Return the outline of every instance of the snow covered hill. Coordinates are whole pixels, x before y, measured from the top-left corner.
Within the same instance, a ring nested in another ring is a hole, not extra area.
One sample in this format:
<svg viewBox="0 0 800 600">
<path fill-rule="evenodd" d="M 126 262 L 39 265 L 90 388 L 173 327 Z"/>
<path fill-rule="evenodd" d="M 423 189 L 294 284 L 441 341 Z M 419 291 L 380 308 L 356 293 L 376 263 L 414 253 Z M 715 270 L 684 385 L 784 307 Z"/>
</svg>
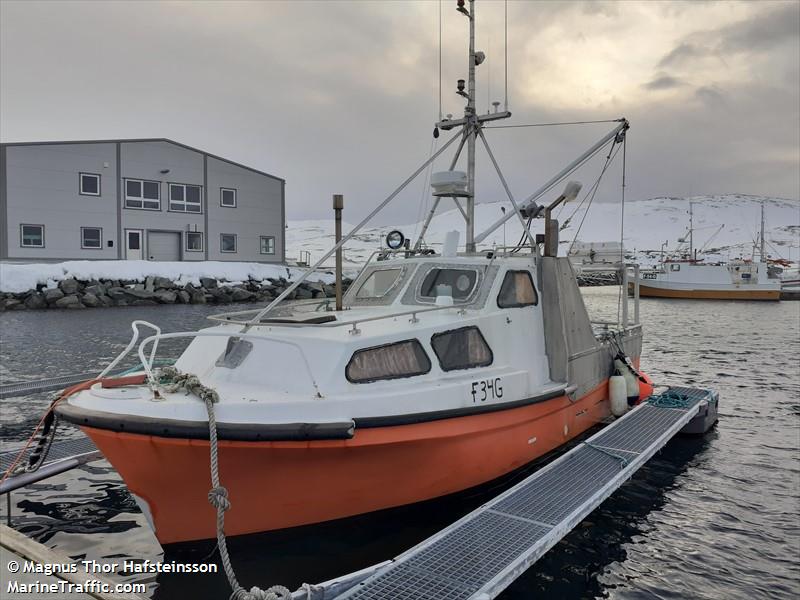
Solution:
<svg viewBox="0 0 800 600">
<path fill-rule="evenodd" d="M 690 202 L 694 203 L 694 244 L 697 249 L 705 247 L 707 260 L 726 260 L 737 257 L 750 257 L 759 230 L 761 202 L 765 204 L 767 252 L 771 257 L 782 257 L 797 262 L 800 258 L 800 201 L 756 196 L 730 194 L 725 195 L 678 198 L 663 197 L 627 202 L 625 206 L 623 240 L 627 252 L 645 266 L 657 261 L 663 243 L 668 242 L 667 248 L 673 250 L 688 230 Z M 581 228 L 586 209 L 577 202 L 556 210 L 561 226 L 570 218 L 561 234 L 561 254 L 565 255 L 574 237 L 583 242 L 620 241 L 620 203 L 593 203 Z M 309 251 L 314 262 L 333 246 L 333 220 L 300 221 L 289 221 L 287 232 L 287 258 L 296 258 L 301 250 Z M 345 268 L 355 269 L 381 246 L 386 233 L 396 228 L 415 241 L 422 223 L 401 225 L 368 226 L 345 246 Z M 426 236 L 428 245 L 437 248 L 442 245 L 446 232 L 455 229 L 462 231 L 461 245 L 463 245 L 463 218 L 456 208 L 436 214 Z M 502 216 L 502 210 L 512 211 L 511 202 L 482 203 L 476 206 L 476 233 L 481 231 Z M 519 240 L 522 230 L 519 220 L 512 218 L 482 244 L 485 249 L 495 245 L 513 245 Z M 534 232 L 542 232 L 543 219 L 535 219 L 533 227 Z M 346 223 L 342 228 L 346 235 L 353 227 Z"/>
</svg>

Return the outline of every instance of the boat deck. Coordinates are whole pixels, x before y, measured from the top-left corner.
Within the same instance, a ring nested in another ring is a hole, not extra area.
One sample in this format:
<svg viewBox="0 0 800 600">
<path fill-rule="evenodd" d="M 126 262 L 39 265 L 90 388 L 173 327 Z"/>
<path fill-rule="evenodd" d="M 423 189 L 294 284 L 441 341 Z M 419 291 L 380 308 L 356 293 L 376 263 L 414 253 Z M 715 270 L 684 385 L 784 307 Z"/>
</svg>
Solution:
<svg viewBox="0 0 800 600">
<path fill-rule="evenodd" d="M 362 581 L 335 598 L 342 600 L 462 600 L 473 599 L 488 600 L 497 596 L 635 473 L 648 460 L 697 415 L 704 403 L 716 403 L 716 392 L 703 389 L 674 387 L 670 391 L 682 395 L 684 403 L 643 403 L 593 436 L 504 493 L 418 545 L 378 568 Z"/>
</svg>

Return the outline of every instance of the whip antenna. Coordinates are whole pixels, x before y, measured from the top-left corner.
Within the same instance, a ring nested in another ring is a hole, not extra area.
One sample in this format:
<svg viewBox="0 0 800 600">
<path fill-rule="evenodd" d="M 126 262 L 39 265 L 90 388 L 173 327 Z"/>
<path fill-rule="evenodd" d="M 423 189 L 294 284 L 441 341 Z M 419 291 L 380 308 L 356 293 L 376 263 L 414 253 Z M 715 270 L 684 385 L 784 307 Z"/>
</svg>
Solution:
<svg viewBox="0 0 800 600">
<path fill-rule="evenodd" d="M 505 23 L 504 32 L 504 42 L 505 47 L 504 52 L 504 67 L 505 71 L 504 75 L 505 91 L 505 106 L 504 104 L 505 111 L 508 111 L 509 104 L 508 103 L 508 37 L 507 0 L 505 0 L 504 7 L 504 19 Z"/>
</svg>

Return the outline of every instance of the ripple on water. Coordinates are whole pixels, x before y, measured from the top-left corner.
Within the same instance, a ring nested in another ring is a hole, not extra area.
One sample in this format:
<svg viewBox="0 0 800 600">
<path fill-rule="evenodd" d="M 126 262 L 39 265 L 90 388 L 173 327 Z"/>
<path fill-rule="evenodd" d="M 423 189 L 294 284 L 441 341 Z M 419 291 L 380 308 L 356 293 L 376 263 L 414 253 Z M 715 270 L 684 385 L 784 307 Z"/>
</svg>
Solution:
<svg viewBox="0 0 800 600">
<path fill-rule="evenodd" d="M 501 596 L 505 600 L 543 598 L 686 599 L 793 599 L 800 596 L 800 382 L 795 364 L 800 348 L 797 304 L 783 303 L 641 301 L 645 335 L 642 367 L 656 381 L 717 387 L 721 400 L 719 427 L 703 438 L 676 438 Z M 238 576 L 246 585 L 319 581 L 389 558 L 487 500 L 496 488 L 325 525 L 230 540 Z M 106 463 L 97 463 L 36 485 L 14 496 L 15 527 L 75 558 L 158 560 L 164 556 L 123 484 Z M 127 344 L 131 319 L 151 320 L 168 330 L 194 329 L 206 324 L 204 317 L 219 310 L 208 306 L 173 306 L 72 312 L 56 311 L 0 314 L 0 375 L 5 379 L 32 379 L 100 368 Z M 150 591 L 156 599 L 228 597 L 223 576 L 160 575 Z M 0 419 L 3 441 L 24 439 L 48 400 L 31 397 L 4 401 Z M 612 288 L 593 288 L 586 291 L 591 313 L 616 315 L 617 295 Z M 171 560 L 215 560 L 212 542 L 171 547 L 165 557 Z"/>
</svg>

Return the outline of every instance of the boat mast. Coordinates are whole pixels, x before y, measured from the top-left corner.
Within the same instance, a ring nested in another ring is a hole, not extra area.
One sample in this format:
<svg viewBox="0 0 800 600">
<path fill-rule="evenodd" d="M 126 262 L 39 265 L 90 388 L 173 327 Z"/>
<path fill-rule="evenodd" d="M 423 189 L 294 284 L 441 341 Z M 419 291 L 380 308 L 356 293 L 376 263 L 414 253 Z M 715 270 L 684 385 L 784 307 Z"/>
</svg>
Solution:
<svg viewBox="0 0 800 600">
<path fill-rule="evenodd" d="M 764 202 L 762 199 L 761 206 L 761 215 L 760 238 L 760 262 L 766 262 L 765 257 L 765 221 Z"/>
<path fill-rule="evenodd" d="M 689 242 L 690 246 L 689 251 L 689 257 L 690 261 L 694 261 L 693 248 L 693 205 L 694 203 L 690 201 L 689 204 L 689 215 L 690 219 L 689 234 Z"/>
<path fill-rule="evenodd" d="M 465 131 L 467 135 L 467 164 L 468 190 L 469 194 L 466 199 L 466 253 L 475 253 L 474 230 L 475 196 L 475 154 L 478 123 L 475 118 L 475 69 L 476 65 L 475 46 L 475 0 L 469 0 L 470 8 L 467 16 L 469 20 L 469 60 L 467 105 L 465 109 L 465 117 L 468 121 Z M 460 8 L 462 3 L 458 3 Z"/>
</svg>

